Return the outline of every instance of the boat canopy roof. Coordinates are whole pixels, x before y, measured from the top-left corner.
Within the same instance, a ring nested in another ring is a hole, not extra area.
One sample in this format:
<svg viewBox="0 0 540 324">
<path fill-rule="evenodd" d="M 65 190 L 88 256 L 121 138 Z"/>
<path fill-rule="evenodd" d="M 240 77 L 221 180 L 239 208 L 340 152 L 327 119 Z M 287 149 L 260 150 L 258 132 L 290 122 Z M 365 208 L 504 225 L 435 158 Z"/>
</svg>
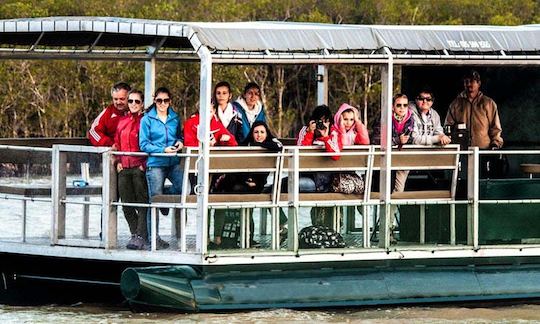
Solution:
<svg viewBox="0 0 540 324">
<path fill-rule="evenodd" d="M 411 26 L 369 25 L 343 25 L 289 22 L 231 22 L 221 23 L 183 22 L 107 17 L 47 17 L 0 20 L 0 57 L 15 56 L 45 58 L 59 54 L 84 58 L 97 58 L 121 54 L 124 59 L 146 59 L 153 57 L 160 59 L 197 59 L 197 52 L 200 46 L 207 47 L 215 59 L 269 59 L 310 57 L 319 59 L 330 58 L 379 58 L 392 56 L 396 58 L 457 58 L 465 60 L 483 58 L 508 60 L 515 59 L 540 59 L 540 25 L 506 26 L 444 26 L 422 25 Z"/>
</svg>

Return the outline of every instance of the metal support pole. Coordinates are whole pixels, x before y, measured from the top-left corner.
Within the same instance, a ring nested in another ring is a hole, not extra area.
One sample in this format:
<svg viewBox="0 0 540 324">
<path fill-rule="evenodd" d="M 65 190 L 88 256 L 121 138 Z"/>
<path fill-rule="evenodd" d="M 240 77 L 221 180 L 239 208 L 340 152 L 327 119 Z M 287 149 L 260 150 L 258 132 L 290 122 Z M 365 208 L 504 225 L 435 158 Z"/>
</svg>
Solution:
<svg viewBox="0 0 540 324">
<path fill-rule="evenodd" d="M 328 71 L 326 66 L 324 65 L 318 65 L 317 74 L 317 105 L 323 105 L 323 104 L 327 105 L 328 103 Z"/>
<path fill-rule="evenodd" d="M 419 240 L 420 244 L 425 244 L 425 221 L 426 205 L 424 204 L 422 205 L 420 205 L 420 232 L 419 234 L 420 236 Z"/>
<path fill-rule="evenodd" d="M 280 233 L 279 216 L 280 208 L 276 207 L 272 207 L 274 208 L 271 208 L 271 233 L 272 249 L 275 250 L 279 250 L 280 246 Z"/>
<path fill-rule="evenodd" d="M 370 211 L 375 210 L 375 206 L 367 206 L 365 203 L 362 207 L 362 223 L 363 245 L 364 248 L 367 248 L 371 246 L 371 239 L 373 234 L 370 230 L 369 219 L 371 216 L 373 219 L 373 233 L 377 232 L 376 231 L 376 215 Z M 364 203 L 369 202 L 371 198 L 370 196 L 372 184 L 372 180 L 373 170 L 372 171 L 374 157 L 373 153 L 375 148 L 371 145 L 369 149 L 370 154 L 367 161 L 368 169 L 365 175 L 364 200 L 363 198 Z"/>
<path fill-rule="evenodd" d="M 103 219 L 102 226 L 102 233 L 106 249 L 115 249 L 117 246 L 117 208 L 112 203 L 113 201 L 117 201 L 117 186 L 116 171 L 113 162 L 113 156 L 110 151 L 102 153 L 103 182 L 102 187 L 102 215 Z"/>
<path fill-rule="evenodd" d="M 82 226 L 82 237 L 86 239 L 89 237 L 89 219 L 90 205 L 86 204 L 83 205 Z M 80 164 L 81 170 L 81 178 L 87 183 L 89 183 L 89 163 L 85 162 Z M 86 202 L 90 201 L 90 197 L 88 196 L 84 196 L 84 201 Z"/>
<path fill-rule="evenodd" d="M 261 236 L 262 235 L 266 235 L 268 231 L 267 232 L 268 213 L 269 209 L 265 208 L 260 208 L 259 230 Z"/>
<path fill-rule="evenodd" d="M 472 202 L 469 206 L 468 211 L 468 236 L 467 241 L 470 246 L 472 244 L 474 249 L 478 249 L 479 243 L 478 232 L 479 234 L 479 219 L 478 221 L 479 213 L 479 202 L 478 204 L 479 196 L 479 147 L 472 147 L 473 153 L 468 160 L 468 200 Z"/>
<path fill-rule="evenodd" d="M 456 245 L 456 226 L 455 221 L 456 223 L 455 216 L 455 204 L 451 204 L 450 207 L 450 244 L 452 245 Z"/>
<path fill-rule="evenodd" d="M 151 243 L 150 241 L 151 247 L 151 251 L 156 251 L 157 247 L 157 227 L 158 229 L 157 221 L 158 215 L 157 217 L 158 212 L 156 207 L 151 207 L 151 221 L 150 232 Z"/>
<path fill-rule="evenodd" d="M 197 185 L 195 191 L 197 198 L 197 231 L 196 250 L 204 255 L 207 251 L 208 231 L 208 215 L 209 167 L 210 137 L 211 104 L 212 92 L 212 58 L 210 52 L 205 46 L 200 46 L 198 52 L 201 59 L 200 68 L 200 79 L 199 126 L 197 136 L 199 140 L 199 152 Z"/>
<path fill-rule="evenodd" d="M 391 112 L 393 92 L 393 62 L 391 52 L 388 59 L 388 64 L 382 66 L 381 80 L 382 84 L 381 99 L 381 151 L 386 152 L 381 157 L 380 186 L 380 195 L 382 202 L 380 212 L 379 247 L 384 248 L 389 248 L 390 244 L 390 226 L 392 225 L 391 204 L 391 141 L 392 131 Z"/>
<path fill-rule="evenodd" d="M 153 58 L 149 61 L 145 61 L 145 87 L 144 91 L 145 95 L 145 99 L 144 101 L 145 107 L 149 107 L 153 102 L 153 96 L 155 89 L 155 78 L 156 62 L 155 58 Z"/>
<path fill-rule="evenodd" d="M 246 210 L 247 209 L 244 208 L 240 209 L 240 248 L 244 249 L 248 247 L 249 247 L 247 238 L 245 237 L 249 236 L 248 229 L 247 221 Z"/>
<path fill-rule="evenodd" d="M 26 242 L 26 236 L 27 218 L 27 200 L 22 200 L 22 227 L 21 240 L 23 243 Z"/>
<path fill-rule="evenodd" d="M 289 207 L 288 218 L 288 250 L 296 252 L 298 251 L 298 220 L 299 198 L 299 149 L 294 147 L 293 152 L 293 156 L 289 159 L 289 163 L 288 192 Z"/>
<path fill-rule="evenodd" d="M 180 251 L 182 252 L 186 252 L 187 248 L 186 247 L 186 232 L 187 234 L 186 227 L 186 213 L 181 213 L 180 216 L 180 232 L 181 230 L 180 237 Z"/>
<path fill-rule="evenodd" d="M 368 208 L 372 208 L 365 205 L 363 205 L 362 208 L 362 223 L 363 247 L 366 248 L 370 247 L 370 236 L 371 236 L 369 223 Z M 364 190 L 368 190 L 366 186 Z M 375 228 L 372 229 L 375 230 Z"/>
<path fill-rule="evenodd" d="M 61 152 L 59 146 L 53 144 L 52 153 L 52 181 L 51 196 L 52 204 L 51 227 L 51 245 L 56 245 L 59 239 L 63 239 L 65 236 L 65 224 L 66 208 L 65 203 L 60 202 L 66 198 L 66 168 L 67 158 L 65 152 Z"/>
</svg>

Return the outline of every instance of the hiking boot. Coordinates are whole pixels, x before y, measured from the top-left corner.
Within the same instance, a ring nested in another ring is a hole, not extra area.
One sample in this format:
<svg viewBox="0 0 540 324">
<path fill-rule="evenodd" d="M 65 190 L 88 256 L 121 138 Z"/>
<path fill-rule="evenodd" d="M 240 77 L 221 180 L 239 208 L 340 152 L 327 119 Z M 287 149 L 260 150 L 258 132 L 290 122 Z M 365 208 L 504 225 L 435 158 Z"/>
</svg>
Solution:
<svg viewBox="0 0 540 324">
<path fill-rule="evenodd" d="M 288 229 L 284 227 L 280 227 L 279 235 L 280 245 L 283 244 L 286 240 L 288 236 Z"/>
<path fill-rule="evenodd" d="M 156 248 L 157 250 L 168 249 L 170 245 L 168 242 L 162 239 L 158 236 L 156 244 Z M 142 250 L 151 250 L 151 242 L 144 240 L 145 242 L 141 249 Z"/>
<path fill-rule="evenodd" d="M 162 239 L 158 236 L 156 244 L 157 245 L 156 248 L 158 250 L 164 249 L 168 249 L 170 245 L 169 243 Z"/>
<path fill-rule="evenodd" d="M 137 248 L 136 244 L 135 243 L 137 235 L 136 234 L 132 234 L 130 239 L 126 245 L 126 248 L 132 250 L 136 250 Z"/>
<path fill-rule="evenodd" d="M 396 232 L 395 234 L 396 228 L 396 226 L 392 225 L 390 228 L 390 245 L 396 245 L 398 241 L 396 237 Z"/>
<path fill-rule="evenodd" d="M 147 243 L 146 239 L 139 235 L 132 235 L 132 237 L 126 246 L 127 249 L 136 250 L 142 250 L 146 249 L 148 244 Z"/>
</svg>

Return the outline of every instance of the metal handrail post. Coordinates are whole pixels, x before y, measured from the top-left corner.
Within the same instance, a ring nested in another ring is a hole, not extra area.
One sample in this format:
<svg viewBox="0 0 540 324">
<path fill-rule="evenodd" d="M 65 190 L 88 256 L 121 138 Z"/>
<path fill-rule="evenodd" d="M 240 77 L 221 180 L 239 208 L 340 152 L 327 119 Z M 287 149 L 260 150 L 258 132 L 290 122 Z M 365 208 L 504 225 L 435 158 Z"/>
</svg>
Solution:
<svg viewBox="0 0 540 324">
<path fill-rule="evenodd" d="M 467 216 L 467 227 L 468 231 L 467 240 L 468 245 L 472 245 L 474 249 L 478 249 L 479 244 L 479 240 L 478 236 L 479 232 L 479 183 L 479 147 L 472 147 L 473 153 L 468 160 L 468 199 L 471 203 L 469 204 Z"/>
<path fill-rule="evenodd" d="M 65 227 L 66 205 L 60 201 L 66 199 L 66 169 L 67 157 L 65 152 L 61 152 L 59 145 L 53 145 L 52 152 L 52 177 L 51 198 L 52 204 L 51 227 L 51 245 L 56 245 L 59 239 L 63 239 L 65 236 Z"/>
<path fill-rule="evenodd" d="M 103 185 L 102 188 L 102 234 L 105 245 L 105 249 L 115 249 L 117 246 L 117 207 L 111 203 L 117 200 L 117 177 L 113 162 L 113 157 L 110 151 L 102 152 Z"/>
</svg>

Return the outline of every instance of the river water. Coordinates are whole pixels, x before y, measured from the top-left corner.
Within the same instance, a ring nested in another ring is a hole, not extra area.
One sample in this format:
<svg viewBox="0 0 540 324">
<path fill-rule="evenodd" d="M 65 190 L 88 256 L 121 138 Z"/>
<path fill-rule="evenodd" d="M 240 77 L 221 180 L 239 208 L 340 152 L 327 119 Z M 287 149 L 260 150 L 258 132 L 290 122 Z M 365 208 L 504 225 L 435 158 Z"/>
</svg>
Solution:
<svg viewBox="0 0 540 324">
<path fill-rule="evenodd" d="M 264 323 L 268 322 L 279 323 L 312 323 L 319 322 L 340 323 L 345 322 L 354 323 L 358 322 L 379 323 L 445 323 L 449 322 L 470 323 L 517 323 L 540 322 L 540 300 L 538 304 L 525 302 L 511 303 L 482 303 L 404 306 L 327 310 L 298 310 L 280 309 L 225 313 L 184 314 L 152 313 L 132 313 L 126 305 L 97 305 L 91 304 L 28 306 L 18 306 L 0 305 L 0 323 L 142 323 L 165 322 L 190 323 L 198 322 L 221 323 Z M 28 236 L 48 236 L 50 211 L 48 203 L 30 203 L 28 211 Z M 4 229 L 9 229 L 1 234 L 3 238 L 13 238 L 20 235 L 20 202 L 0 199 L 0 212 Z M 90 221 L 90 232 L 99 233 L 99 211 L 95 210 Z M 80 229 L 80 219 L 67 222 L 68 231 Z M 2 178 L 0 184 L 17 184 L 21 179 L 10 179 Z M 128 231 L 125 222 L 119 221 L 119 232 Z M 74 212 L 68 214 L 80 214 L 81 206 L 76 206 Z M 35 180 L 31 183 L 40 184 L 48 180 Z M 170 230 L 165 223 L 160 231 Z M 120 211 L 119 220 L 123 219 Z"/>
<path fill-rule="evenodd" d="M 107 306 L 87 305 L 78 304 L 71 306 L 57 306 L 19 307 L 0 305 L 0 323 L 151 323 L 164 322 L 187 323 L 205 322 L 212 323 L 357 323 L 482 323 L 533 323 L 540 322 L 540 304 L 501 304 L 479 305 L 469 304 L 465 306 L 459 305 L 430 306 L 369 308 L 330 310 L 314 310 L 310 311 L 282 309 L 227 313 L 178 314 L 158 313 L 133 313 L 125 308 Z"/>
</svg>

